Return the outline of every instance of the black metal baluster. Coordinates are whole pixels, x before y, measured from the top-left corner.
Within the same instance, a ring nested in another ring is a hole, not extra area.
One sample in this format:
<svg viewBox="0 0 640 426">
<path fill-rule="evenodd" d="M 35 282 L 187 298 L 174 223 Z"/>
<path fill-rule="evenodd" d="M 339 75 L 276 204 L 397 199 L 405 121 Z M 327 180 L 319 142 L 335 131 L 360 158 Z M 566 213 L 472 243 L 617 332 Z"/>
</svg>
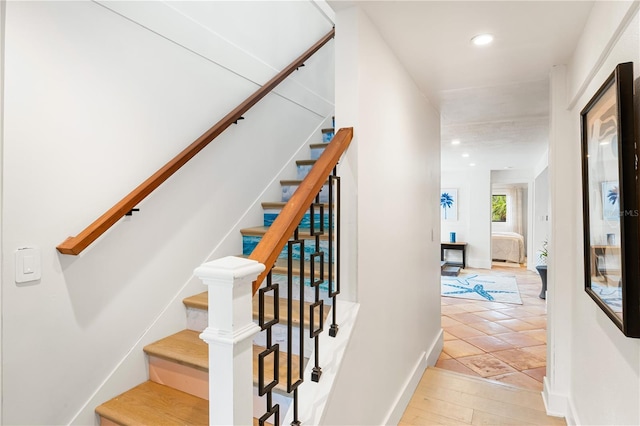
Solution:
<svg viewBox="0 0 640 426">
<path fill-rule="evenodd" d="M 321 247 L 321 236 L 324 235 L 324 206 L 320 201 L 320 193 L 317 194 L 315 202 L 310 205 L 310 235 L 315 238 L 315 252 L 310 255 L 310 279 L 311 285 L 315 290 L 315 297 L 314 303 L 310 305 L 309 335 L 314 341 L 314 366 L 312 372 L 312 381 L 318 382 L 322 373 L 319 363 L 319 336 L 323 330 L 324 314 L 324 302 L 320 297 L 320 286 L 324 281 L 324 253 Z M 315 224 L 316 220 L 315 213 L 316 208 L 319 208 L 319 215 L 320 223 L 317 232 Z M 319 261 L 319 278 L 316 279 L 315 269 L 316 259 Z M 318 328 L 314 328 L 318 322 Z"/>
<path fill-rule="evenodd" d="M 332 298 L 332 323 L 329 330 L 329 335 L 334 338 L 337 334 L 339 329 L 336 318 L 337 306 L 337 295 L 340 294 L 340 178 L 337 174 L 337 168 L 334 167 L 333 174 L 329 176 L 329 208 L 330 213 L 329 218 L 329 259 L 330 265 L 329 269 L 328 296 Z M 332 250 L 334 235 L 334 223 L 335 225 L 335 259 Z M 334 263 L 336 268 L 335 275 L 335 290 L 333 280 L 333 269 Z M 335 197 L 334 195 L 333 184 L 335 181 Z M 335 205 L 335 221 L 334 218 L 334 203 Z"/>
<path fill-rule="evenodd" d="M 266 349 L 258 355 L 258 392 L 260 396 L 267 395 L 266 402 L 266 413 L 259 420 L 259 425 L 264 426 L 267 421 L 273 416 L 274 420 L 269 423 L 276 425 L 280 425 L 279 416 L 279 404 L 273 405 L 272 395 L 272 391 L 279 382 L 279 344 L 272 345 L 272 326 L 279 322 L 279 288 L 278 284 L 272 282 L 272 269 L 267 276 L 267 285 L 259 290 L 259 302 L 258 317 L 259 325 L 262 330 L 266 330 L 266 336 L 267 342 Z M 273 292 L 273 319 L 265 323 L 266 312 L 265 303 L 265 294 L 269 292 Z M 273 358 L 273 380 L 265 386 L 265 360 L 270 354 Z"/>
<path fill-rule="evenodd" d="M 304 346 L 303 335 L 304 319 L 302 316 L 300 322 L 299 361 L 299 366 L 298 377 L 294 383 L 292 374 L 293 366 L 292 358 L 293 344 L 293 283 L 294 279 L 293 270 L 294 246 L 298 245 L 300 247 L 299 272 L 299 279 L 300 289 L 302 290 L 301 305 L 304 303 L 304 240 L 299 239 L 299 233 L 298 228 L 295 229 L 293 240 L 288 241 L 288 246 L 287 265 L 288 269 L 287 274 L 287 312 L 289 320 L 287 324 L 287 393 L 291 394 L 293 391 L 293 420 L 291 425 L 302 425 L 299 419 L 298 406 L 298 387 L 303 381 L 303 366 Z"/>
</svg>

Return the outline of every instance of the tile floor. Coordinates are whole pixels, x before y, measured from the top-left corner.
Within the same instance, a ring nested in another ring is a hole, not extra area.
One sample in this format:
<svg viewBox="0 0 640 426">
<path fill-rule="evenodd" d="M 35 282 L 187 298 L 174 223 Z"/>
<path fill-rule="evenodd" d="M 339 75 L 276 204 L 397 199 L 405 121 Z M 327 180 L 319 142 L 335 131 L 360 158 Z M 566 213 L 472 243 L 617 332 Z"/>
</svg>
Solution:
<svg viewBox="0 0 640 426">
<path fill-rule="evenodd" d="M 442 309 L 442 326 L 444 330 L 444 348 L 436 366 L 445 369 L 507 383 L 516 386 L 536 390 L 542 390 L 542 383 L 546 370 L 546 301 L 539 298 L 541 283 L 539 276 L 535 273 L 522 268 L 494 266 L 491 270 L 474 269 L 468 268 L 461 273 L 477 273 L 515 276 L 523 303 L 522 305 L 446 297 L 441 297 Z"/>
</svg>

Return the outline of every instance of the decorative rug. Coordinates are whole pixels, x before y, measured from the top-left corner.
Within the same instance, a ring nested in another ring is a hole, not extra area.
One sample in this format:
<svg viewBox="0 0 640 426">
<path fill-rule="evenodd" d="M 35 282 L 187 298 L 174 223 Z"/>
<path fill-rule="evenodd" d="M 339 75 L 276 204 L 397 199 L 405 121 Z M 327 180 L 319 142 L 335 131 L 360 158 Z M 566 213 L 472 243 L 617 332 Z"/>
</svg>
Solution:
<svg viewBox="0 0 640 426">
<path fill-rule="evenodd" d="M 515 277 L 513 276 L 492 276 L 472 274 L 455 277 L 441 276 L 441 296 L 453 297 L 485 301 L 489 301 L 505 303 L 522 304 L 522 302 Z"/>
</svg>

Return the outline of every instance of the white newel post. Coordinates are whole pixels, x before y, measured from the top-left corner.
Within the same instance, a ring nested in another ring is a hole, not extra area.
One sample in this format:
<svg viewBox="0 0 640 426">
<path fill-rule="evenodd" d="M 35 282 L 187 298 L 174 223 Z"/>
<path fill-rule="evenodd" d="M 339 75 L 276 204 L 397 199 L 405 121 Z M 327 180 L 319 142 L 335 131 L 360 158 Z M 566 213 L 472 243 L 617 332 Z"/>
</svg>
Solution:
<svg viewBox="0 0 640 426">
<path fill-rule="evenodd" d="M 208 326 L 200 336 L 209 346 L 209 425 L 251 425 L 253 421 L 253 382 L 252 343 L 253 337 L 261 328 L 252 321 L 252 283 L 265 268 L 263 264 L 249 259 L 234 257 L 227 257 L 208 262 L 195 269 L 195 273 L 208 287 L 208 301 L 209 305 Z"/>
</svg>

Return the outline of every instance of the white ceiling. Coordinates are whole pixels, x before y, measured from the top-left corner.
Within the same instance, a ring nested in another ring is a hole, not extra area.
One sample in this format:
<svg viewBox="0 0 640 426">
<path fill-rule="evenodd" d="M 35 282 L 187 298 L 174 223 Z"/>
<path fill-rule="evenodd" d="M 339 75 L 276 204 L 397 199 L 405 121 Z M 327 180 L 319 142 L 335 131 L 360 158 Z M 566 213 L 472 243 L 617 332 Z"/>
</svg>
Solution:
<svg viewBox="0 0 640 426">
<path fill-rule="evenodd" d="M 355 5 L 363 9 L 421 89 L 442 113 L 442 170 L 458 170 L 473 167 L 495 170 L 508 168 L 531 169 L 546 152 L 548 133 L 549 94 L 548 77 L 553 65 L 568 63 L 594 1 L 347 1 L 335 0 L 328 3 L 336 10 Z M 470 43 L 472 36 L 487 32 L 493 34 L 496 40 L 489 46 L 477 47 Z M 451 139 L 460 139 L 460 145 L 452 146 Z M 470 157 L 461 157 L 466 152 Z"/>
</svg>

